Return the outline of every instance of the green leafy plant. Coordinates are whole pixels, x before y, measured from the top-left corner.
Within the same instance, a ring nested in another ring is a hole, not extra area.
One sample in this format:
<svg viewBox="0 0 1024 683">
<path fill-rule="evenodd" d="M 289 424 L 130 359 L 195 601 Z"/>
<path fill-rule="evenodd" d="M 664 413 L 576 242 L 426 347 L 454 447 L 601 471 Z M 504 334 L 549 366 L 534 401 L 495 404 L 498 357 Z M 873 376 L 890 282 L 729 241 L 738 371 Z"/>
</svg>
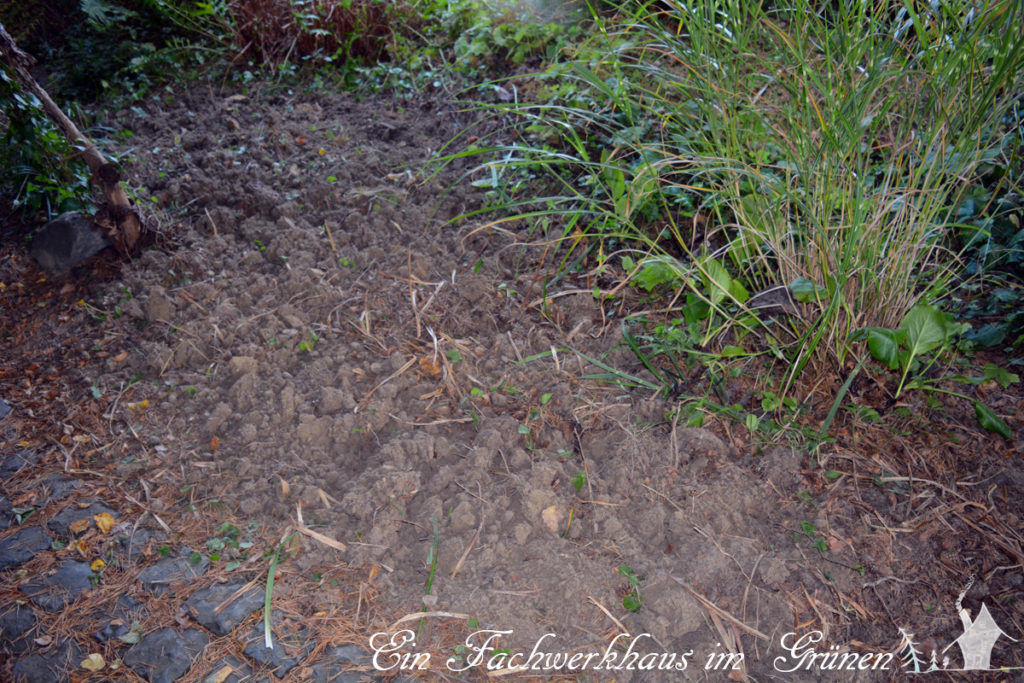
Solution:
<svg viewBox="0 0 1024 683">
<path fill-rule="evenodd" d="M 929 304 L 918 304 L 908 312 L 897 329 L 870 327 L 855 331 L 854 338 L 865 339 L 871 355 L 890 369 L 899 371 L 900 377 L 893 399 L 897 399 L 904 391 L 914 389 L 953 395 L 973 402 L 976 418 L 982 427 L 1009 439 L 1013 437 L 1006 422 L 981 401 L 942 387 L 940 383 L 950 380 L 964 384 L 979 384 L 990 379 L 1005 387 L 1019 381 L 1019 377 L 992 364 L 986 365 L 983 377 L 973 378 L 959 374 L 939 373 L 934 375 L 931 371 L 943 355 L 951 350 L 957 337 L 971 328 L 968 324 L 956 323 L 950 315 Z"/>
<path fill-rule="evenodd" d="M 14 208 L 24 210 L 29 221 L 35 220 L 40 213 L 48 220 L 57 214 L 72 210 L 90 213 L 96 211 L 91 201 L 90 172 L 78 152 L 57 129 L 43 112 L 41 102 L 31 93 L 24 90 L 7 71 L 5 67 L 0 66 L 0 109 L 7 122 L 0 144 L 2 151 L 0 167 L 0 193 L 10 198 Z"/>
<path fill-rule="evenodd" d="M 917 11 L 909 4 L 834 3 L 826 6 L 802 0 L 784 6 L 728 0 L 688 3 L 669 0 L 654 4 L 620 3 L 615 18 L 595 12 L 590 37 L 537 77 L 541 89 L 534 100 L 482 105 L 513 125 L 518 143 L 475 147 L 441 161 L 487 155 L 475 172 L 480 181 L 505 191 L 489 209 L 550 230 L 566 249 L 563 268 L 579 262 L 575 250 L 588 248 L 601 269 L 609 267 L 608 254 L 618 254 L 626 277 L 645 292 L 675 295 L 684 315 L 679 320 L 633 329 L 632 350 L 666 395 L 678 383 L 680 366 L 698 359 L 720 377 L 741 359 L 764 355 L 779 381 L 761 397 L 777 410 L 793 411 L 794 386 L 814 386 L 815 378 L 864 356 L 864 346 L 852 332 L 865 326 L 895 330 L 917 304 L 933 304 L 968 283 L 954 232 L 966 197 L 1015 168 L 1012 149 L 1020 138 L 1011 109 L 1024 84 L 1024 44 L 1015 38 L 1024 7 L 988 4 L 967 16 L 958 3 L 934 3 Z M 1010 197 L 1014 181 L 1001 181 L 988 189 L 992 204 Z M 774 289 L 786 295 L 769 306 L 764 295 Z M 528 178 L 529 193 L 517 191 L 517 178 Z M 762 416 L 746 419 L 760 429 Z"/>
<path fill-rule="evenodd" d="M 256 529 L 255 524 L 250 524 L 247 536 L 243 540 L 239 527 L 226 521 L 216 531 L 217 535 L 207 540 L 206 547 L 211 561 L 216 562 L 226 558 L 225 571 L 232 571 L 238 567 L 246 556 L 248 551 L 253 545 L 252 536 Z"/>
<path fill-rule="evenodd" d="M 312 352 L 315 347 L 315 344 L 319 341 L 319 337 L 314 332 L 310 331 L 307 338 L 298 344 L 298 351 L 307 353 Z"/>
<path fill-rule="evenodd" d="M 811 540 L 814 547 L 823 557 L 826 553 L 827 549 L 827 542 L 825 538 L 819 535 L 816 526 L 812 523 L 805 520 L 800 523 L 801 532 Z"/>
<path fill-rule="evenodd" d="M 623 597 L 622 604 L 624 608 L 632 612 L 638 612 L 641 608 L 643 599 L 638 587 L 640 582 L 644 577 L 638 576 L 630 566 L 623 565 L 618 568 L 618 573 L 627 579 L 629 586 L 629 592 Z"/>
</svg>

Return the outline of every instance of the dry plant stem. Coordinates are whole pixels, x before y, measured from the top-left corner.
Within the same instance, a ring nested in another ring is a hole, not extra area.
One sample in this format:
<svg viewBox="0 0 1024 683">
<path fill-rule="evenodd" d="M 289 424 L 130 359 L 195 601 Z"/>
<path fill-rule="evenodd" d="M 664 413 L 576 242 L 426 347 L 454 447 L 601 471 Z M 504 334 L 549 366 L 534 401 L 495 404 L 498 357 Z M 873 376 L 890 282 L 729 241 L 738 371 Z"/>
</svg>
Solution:
<svg viewBox="0 0 1024 683">
<path fill-rule="evenodd" d="M 723 618 L 742 630 L 762 640 L 769 641 L 769 637 L 753 627 L 748 625 L 715 605 L 686 582 L 671 574 L 668 575 L 671 579 L 688 590 L 705 608 L 716 613 Z"/>
<path fill-rule="evenodd" d="M 451 574 L 451 578 L 455 578 L 462 565 L 474 546 L 479 537 L 487 518 L 485 516 L 481 521 L 473 537 L 462 555 L 456 564 Z"/>
<path fill-rule="evenodd" d="M 394 633 L 394 629 L 399 625 L 411 621 L 416 621 L 425 618 L 432 618 L 434 617 L 467 620 L 472 618 L 467 614 L 443 611 L 433 611 L 431 612 L 417 612 L 408 614 L 400 618 L 394 622 L 386 629 L 388 633 Z"/>
<path fill-rule="evenodd" d="M 602 611 L 613 623 L 620 633 L 629 633 L 629 630 L 617 619 L 600 603 L 594 598 L 588 595 L 588 600 Z"/>
</svg>

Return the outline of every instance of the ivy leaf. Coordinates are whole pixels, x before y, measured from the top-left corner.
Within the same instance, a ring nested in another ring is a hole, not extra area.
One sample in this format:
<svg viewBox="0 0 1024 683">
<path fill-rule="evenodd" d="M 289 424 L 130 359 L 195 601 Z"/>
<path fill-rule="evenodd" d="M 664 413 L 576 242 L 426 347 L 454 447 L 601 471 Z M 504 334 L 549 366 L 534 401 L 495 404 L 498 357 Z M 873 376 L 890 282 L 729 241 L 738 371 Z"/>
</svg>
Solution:
<svg viewBox="0 0 1024 683">
<path fill-rule="evenodd" d="M 980 425 L 987 430 L 999 434 L 1008 440 L 1012 439 L 1012 434 L 1007 424 L 994 412 L 978 400 L 974 404 L 976 416 Z"/>
</svg>

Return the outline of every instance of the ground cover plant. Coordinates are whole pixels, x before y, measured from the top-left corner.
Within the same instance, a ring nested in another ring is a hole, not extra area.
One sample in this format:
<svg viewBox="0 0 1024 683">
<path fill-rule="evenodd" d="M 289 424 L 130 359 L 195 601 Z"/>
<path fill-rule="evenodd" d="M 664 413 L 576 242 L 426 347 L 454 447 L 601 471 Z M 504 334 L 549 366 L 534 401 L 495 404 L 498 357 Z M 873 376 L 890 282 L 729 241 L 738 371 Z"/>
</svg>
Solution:
<svg viewBox="0 0 1024 683">
<path fill-rule="evenodd" d="M 492 155 L 477 178 L 493 187 L 496 210 L 556 226 L 555 240 L 598 245 L 600 265 L 646 291 L 668 291 L 676 315 L 664 321 L 627 320 L 626 339 L 666 392 L 688 376 L 685 365 L 733 366 L 778 378 L 766 408 L 780 408 L 817 390 L 824 376 L 839 377 L 838 388 L 871 357 L 901 372 L 893 398 L 906 386 L 907 373 L 935 369 L 936 356 L 957 346 L 970 326 L 957 326 L 930 305 L 960 297 L 983 282 L 976 252 L 997 239 L 1003 262 L 1017 261 L 1020 211 L 1020 136 L 1019 95 L 1024 78 L 1024 45 L 1020 39 L 1021 7 L 1008 2 L 894 3 L 669 2 L 624 4 L 594 15 L 595 36 L 542 74 L 536 98 L 497 107 L 519 134 L 518 142 L 472 151 Z M 1002 423 L 977 403 L 984 426 L 1005 434 Z M 1001 295 L 1016 301 L 1019 284 L 1010 284 Z M 1000 327 L 999 341 L 1019 342 Z M 540 181 L 551 193 L 535 194 Z"/>
</svg>

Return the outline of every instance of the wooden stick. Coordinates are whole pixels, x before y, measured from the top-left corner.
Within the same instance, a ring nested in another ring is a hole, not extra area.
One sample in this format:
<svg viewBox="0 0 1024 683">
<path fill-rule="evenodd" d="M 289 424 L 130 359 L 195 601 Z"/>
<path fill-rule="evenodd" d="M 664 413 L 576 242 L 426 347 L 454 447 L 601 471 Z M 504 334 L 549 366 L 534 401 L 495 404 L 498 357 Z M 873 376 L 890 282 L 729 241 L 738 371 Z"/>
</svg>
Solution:
<svg viewBox="0 0 1024 683">
<path fill-rule="evenodd" d="M 57 125 L 72 144 L 81 148 L 82 155 L 93 175 L 93 181 L 101 187 L 108 204 L 109 224 L 104 226 L 118 250 L 127 255 L 135 248 L 141 233 L 141 218 L 131 203 L 120 183 L 120 174 L 115 165 L 107 161 L 97 148 L 75 125 L 53 101 L 48 94 L 35 80 L 29 71 L 34 59 L 17 47 L 12 37 L 0 23 L 0 57 L 7 65 L 18 82 L 39 99 L 46 114 Z"/>
</svg>

